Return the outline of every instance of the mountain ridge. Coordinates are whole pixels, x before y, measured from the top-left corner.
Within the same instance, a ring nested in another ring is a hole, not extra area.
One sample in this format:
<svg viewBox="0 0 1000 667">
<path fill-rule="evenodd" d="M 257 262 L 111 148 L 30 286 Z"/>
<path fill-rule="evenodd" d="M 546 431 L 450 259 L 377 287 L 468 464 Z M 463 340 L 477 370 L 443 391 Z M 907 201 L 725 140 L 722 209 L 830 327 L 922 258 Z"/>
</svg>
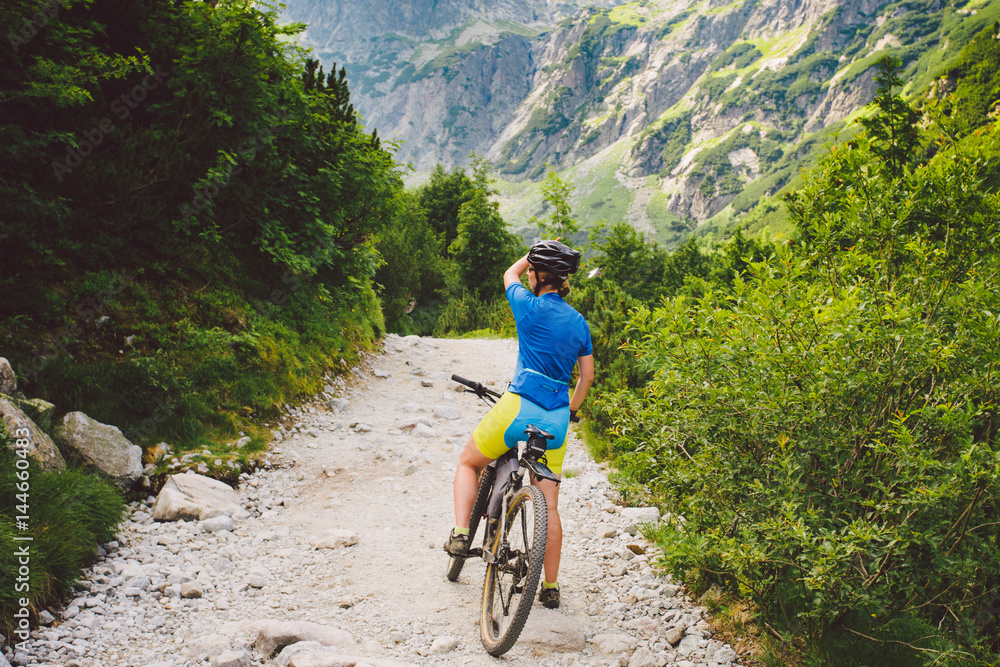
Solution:
<svg viewBox="0 0 1000 667">
<path fill-rule="evenodd" d="M 669 245 L 708 220 L 737 217 L 766 195 L 779 191 L 798 171 L 790 156 L 807 156 L 822 146 L 822 137 L 858 114 L 875 92 L 869 69 L 881 55 L 900 55 L 913 78 L 927 79 L 948 53 L 957 53 L 961 39 L 999 14 L 997 0 L 945 3 L 940 0 L 797 0 L 793 1 L 645 0 L 587 8 L 566 4 L 541 12 L 539 3 L 510 3 L 477 15 L 475 6 L 452 10 L 451 22 L 410 30 L 410 43 L 389 32 L 369 38 L 364 48 L 340 51 L 363 119 L 383 136 L 401 141 L 398 157 L 422 172 L 439 163 L 449 167 L 465 165 L 471 152 L 486 155 L 505 184 L 505 216 L 528 237 L 527 220 L 542 210 L 536 183 L 548 168 L 558 171 L 577 186 L 573 208 L 586 225 L 602 219 L 624 219 Z M 307 32 L 308 44 L 325 28 L 314 23 Z M 596 170 L 602 174 L 593 184 L 577 174 Z M 334 53 L 317 48 L 318 55 L 332 65 Z M 601 198 L 581 190 L 598 187 Z"/>
</svg>

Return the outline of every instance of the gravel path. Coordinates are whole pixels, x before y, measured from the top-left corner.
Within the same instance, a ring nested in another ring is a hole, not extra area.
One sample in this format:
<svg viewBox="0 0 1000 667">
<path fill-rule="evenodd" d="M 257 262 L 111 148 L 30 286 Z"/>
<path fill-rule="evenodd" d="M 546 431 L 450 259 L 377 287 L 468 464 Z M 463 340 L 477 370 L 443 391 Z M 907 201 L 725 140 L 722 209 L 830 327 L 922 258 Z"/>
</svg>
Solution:
<svg viewBox="0 0 1000 667">
<path fill-rule="evenodd" d="M 451 484 L 459 451 L 487 406 L 448 380 L 452 372 L 502 389 L 516 361 L 515 340 L 446 340 L 388 336 L 383 354 L 370 358 L 370 368 L 356 370 L 349 384 L 332 386 L 316 402 L 291 410 L 280 429 L 266 469 L 244 476 L 237 493 L 252 516 L 232 522 L 226 517 L 199 522 L 153 522 L 150 503 L 136 503 L 120 537 L 81 582 L 80 595 L 63 610 L 53 611 L 28 647 L 12 656 L 15 664 L 75 667 L 208 666 L 329 667 L 344 665 L 580 665 L 718 667 L 739 664 L 734 650 L 713 638 L 703 609 L 689 601 L 676 581 L 656 577 L 649 564 L 652 549 L 634 530 L 643 512 L 616 507 L 604 467 L 589 459 L 581 442 L 571 437 L 560 501 L 564 527 L 561 609 L 548 611 L 536 603 L 519 643 L 501 659 L 490 658 L 480 645 L 477 623 L 483 564 L 470 559 L 456 584 L 443 577 L 447 559 L 441 547 L 453 520 Z M 272 656 L 272 651 L 300 639 L 320 641 L 297 643 Z"/>
</svg>

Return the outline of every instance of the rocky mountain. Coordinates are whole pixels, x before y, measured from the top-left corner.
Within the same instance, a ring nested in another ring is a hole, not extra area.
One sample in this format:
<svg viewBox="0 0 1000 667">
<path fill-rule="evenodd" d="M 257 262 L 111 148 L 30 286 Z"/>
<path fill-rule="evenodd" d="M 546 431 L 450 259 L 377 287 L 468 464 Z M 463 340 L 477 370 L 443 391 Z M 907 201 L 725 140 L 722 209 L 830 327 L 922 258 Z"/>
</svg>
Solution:
<svg viewBox="0 0 1000 667">
<path fill-rule="evenodd" d="M 334 62 L 347 68 L 355 102 L 367 124 L 401 143 L 398 156 L 420 170 L 464 164 L 473 150 L 488 157 L 503 180 L 504 215 L 516 227 L 541 210 L 537 182 L 549 166 L 575 185 L 574 210 L 584 222 L 625 220 L 669 244 L 706 220 L 730 220 L 780 188 L 799 171 L 801 158 L 817 150 L 874 96 L 871 67 L 884 54 L 902 57 L 913 87 L 926 84 L 978 29 L 1000 16 L 1000 0 L 736 0 L 644 0 L 600 6 L 518 0 L 499 3 L 334 1 L 290 0 L 287 16 L 310 24 L 304 38 L 329 68 Z"/>
</svg>

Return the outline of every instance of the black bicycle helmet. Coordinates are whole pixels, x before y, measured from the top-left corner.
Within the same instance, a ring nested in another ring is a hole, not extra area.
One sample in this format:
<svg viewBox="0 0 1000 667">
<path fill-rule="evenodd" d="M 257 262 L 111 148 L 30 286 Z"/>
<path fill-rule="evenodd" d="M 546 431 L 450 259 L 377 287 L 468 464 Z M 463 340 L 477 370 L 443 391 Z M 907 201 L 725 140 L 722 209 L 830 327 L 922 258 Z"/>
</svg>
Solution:
<svg viewBox="0 0 1000 667">
<path fill-rule="evenodd" d="M 537 270 L 545 271 L 562 280 L 578 270 L 581 253 L 558 241 L 552 240 L 543 240 L 534 244 L 530 250 L 527 257 L 529 264 Z"/>
</svg>

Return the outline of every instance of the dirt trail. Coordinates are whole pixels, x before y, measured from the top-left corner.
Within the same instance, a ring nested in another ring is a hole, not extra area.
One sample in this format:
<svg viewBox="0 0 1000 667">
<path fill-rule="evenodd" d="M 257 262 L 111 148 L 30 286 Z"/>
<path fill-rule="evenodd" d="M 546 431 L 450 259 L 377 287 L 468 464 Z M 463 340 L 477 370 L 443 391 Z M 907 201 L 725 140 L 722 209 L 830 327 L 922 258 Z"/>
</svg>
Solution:
<svg viewBox="0 0 1000 667">
<path fill-rule="evenodd" d="M 418 665 L 589 665 L 641 667 L 713 667 L 737 665 L 735 651 L 713 637 L 703 609 L 691 603 L 678 583 L 656 576 L 650 565 L 652 547 L 636 534 L 636 523 L 648 510 L 625 510 L 617 506 L 604 468 L 590 460 L 581 443 L 571 434 L 559 498 L 564 530 L 561 609 L 548 611 L 536 603 L 518 644 L 500 660 L 487 656 L 480 643 L 477 623 L 484 565 L 476 559 L 468 561 L 457 583 L 444 579 L 447 557 L 441 547 L 453 522 L 452 481 L 460 450 L 488 407 L 449 379 L 452 372 L 503 389 L 515 365 L 517 346 L 514 340 L 447 340 L 388 336 L 384 351 L 353 371 L 350 382 L 328 388 L 327 395 L 291 411 L 277 432 L 268 467 L 242 477 L 238 497 L 251 516 L 221 528 L 217 519 L 155 523 L 149 514 L 153 499 L 135 504 L 118 540 L 81 583 L 81 594 L 36 634 L 28 653 L 15 656 L 14 664 L 77 667 L 306 667 Z M 267 621 L 318 623 L 335 649 L 315 645 L 316 657 L 270 655 L 256 635 Z"/>
</svg>

